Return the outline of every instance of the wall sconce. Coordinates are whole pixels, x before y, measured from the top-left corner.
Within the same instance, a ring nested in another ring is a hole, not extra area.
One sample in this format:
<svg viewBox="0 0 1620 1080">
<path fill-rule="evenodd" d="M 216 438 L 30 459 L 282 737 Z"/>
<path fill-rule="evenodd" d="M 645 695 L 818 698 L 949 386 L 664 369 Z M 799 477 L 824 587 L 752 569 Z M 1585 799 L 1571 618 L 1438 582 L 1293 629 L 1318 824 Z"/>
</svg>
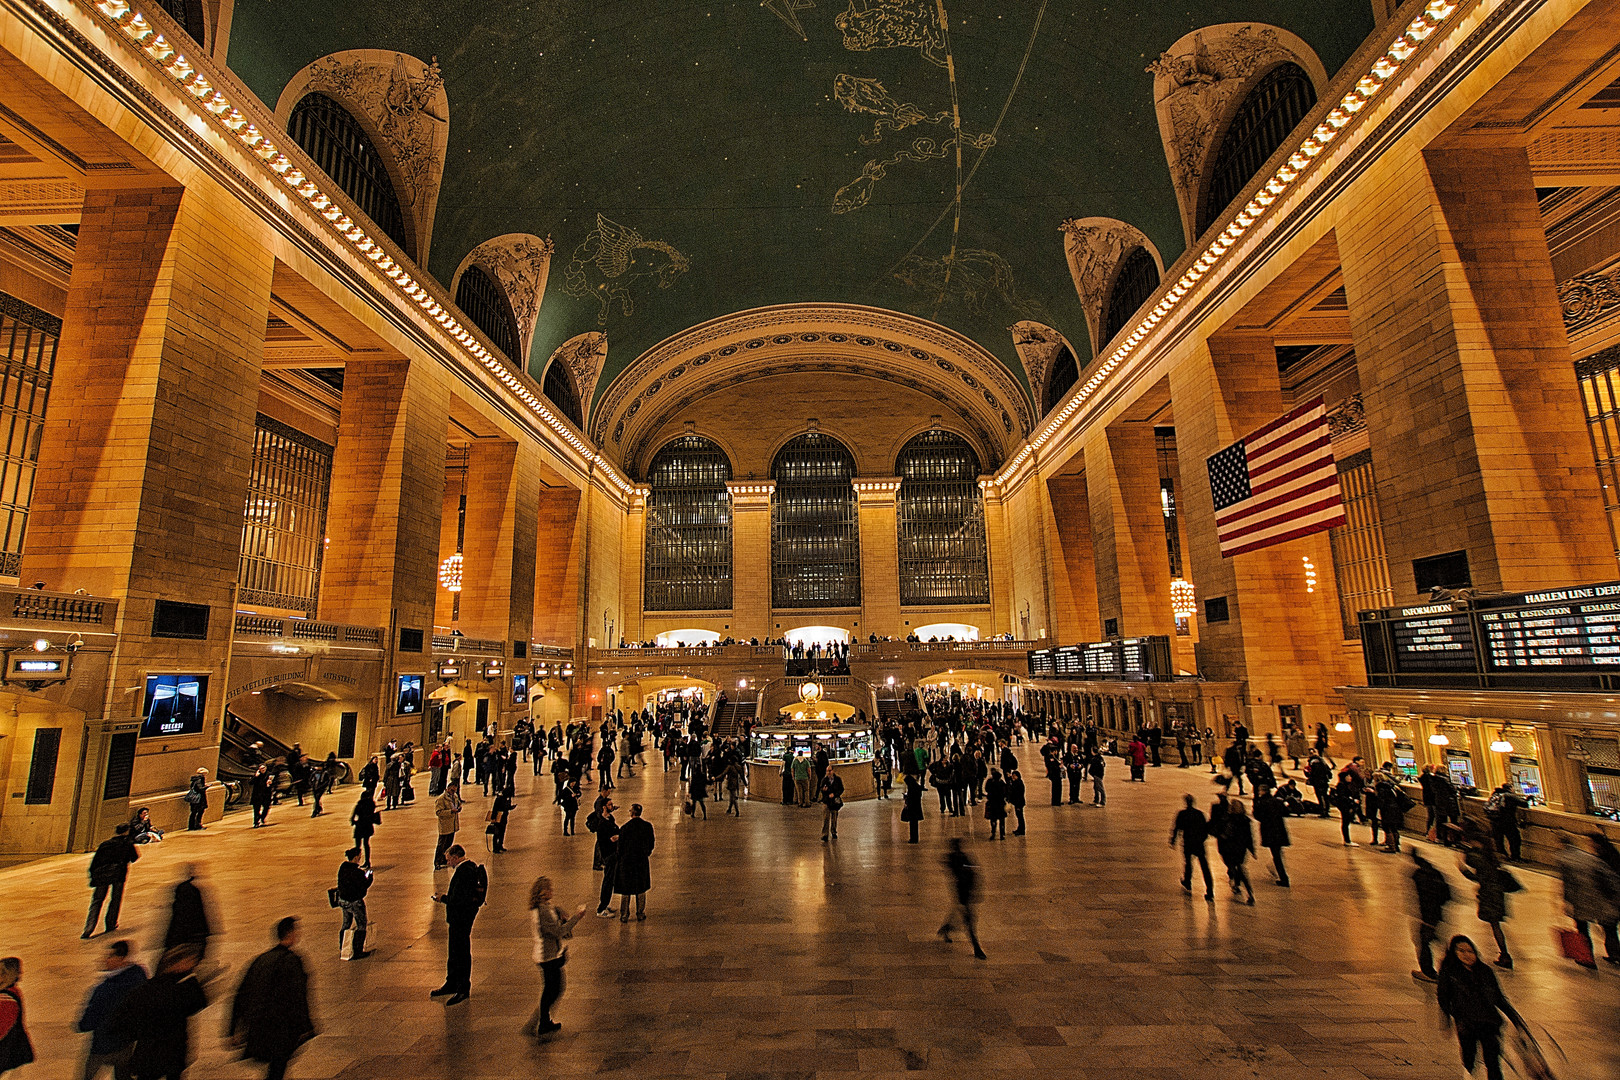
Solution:
<svg viewBox="0 0 1620 1080">
<path fill-rule="evenodd" d="M 1340 720 L 1334 724 L 1334 731 L 1341 733 L 1348 733 L 1354 730 L 1352 726 L 1348 721 Z"/>
<path fill-rule="evenodd" d="M 1305 577 L 1306 589 L 1307 594 L 1314 594 L 1317 583 L 1317 575 L 1315 566 L 1311 559 L 1307 556 L 1302 556 L 1302 561 Z"/>
<path fill-rule="evenodd" d="M 1450 746 L 1450 740 L 1448 736 L 1442 732 L 1437 732 L 1429 736 L 1428 741 L 1431 745 L 1442 747 Z"/>
<path fill-rule="evenodd" d="M 1397 737 L 1395 732 L 1392 728 L 1384 727 L 1379 730 L 1376 734 L 1377 739 L 1384 741 L 1394 741 Z"/>
<path fill-rule="evenodd" d="M 484 678 L 489 679 L 498 679 L 503 675 L 504 669 L 504 660 L 490 660 L 485 662 L 482 669 Z"/>
<path fill-rule="evenodd" d="M 1498 731 L 1496 738 L 1490 744 L 1490 751 L 1497 753 L 1510 753 L 1514 751 L 1514 745 L 1507 739 L 1505 728 Z"/>
</svg>

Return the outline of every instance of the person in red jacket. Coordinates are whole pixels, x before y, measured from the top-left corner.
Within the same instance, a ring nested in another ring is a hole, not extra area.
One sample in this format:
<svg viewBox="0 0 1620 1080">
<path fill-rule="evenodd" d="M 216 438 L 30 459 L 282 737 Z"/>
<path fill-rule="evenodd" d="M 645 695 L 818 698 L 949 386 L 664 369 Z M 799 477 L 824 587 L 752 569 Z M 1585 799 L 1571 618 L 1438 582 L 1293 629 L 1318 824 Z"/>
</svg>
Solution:
<svg viewBox="0 0 1620 1080">
<path fill-rule="evenodd" d="M 17 987 L 21 974 L 21 960 L 16 957 L 0 958 L 0 1074 L 35 1061 L 33 1049 L 25 1028 L 22 997 Z"/>
<path fill-rule="evenodd" d="M 1128 746 L 1127 751 L 1131 772 L 1131 781 L 1145 782 L 1144 771 L 1147 759 L 1147 748 L 1139 736 L 1133 736 L 1132 740 Z"/>
</svg>

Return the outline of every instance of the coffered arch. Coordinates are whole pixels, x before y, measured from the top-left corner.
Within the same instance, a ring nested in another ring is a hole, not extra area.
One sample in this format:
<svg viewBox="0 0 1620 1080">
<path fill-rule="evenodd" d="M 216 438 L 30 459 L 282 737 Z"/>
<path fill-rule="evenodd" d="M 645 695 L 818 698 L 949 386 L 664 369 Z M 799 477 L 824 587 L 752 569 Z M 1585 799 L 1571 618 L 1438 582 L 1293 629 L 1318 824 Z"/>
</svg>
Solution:
<svg viewBox="0 0 1620 1080">
<path fill-rule="evenodd" d="M 1025 389 L 994 356 L 971 340 L 925 319 L 861 305 L 795 304 L 748 310 L 708 322 L 671 337 L 637 359 L 602 392 L 592 413 L 592 438 L 633 474 L 639 474 L 655 450 L 656 436 L 673 416 L 725 388 L 797 373 L 814 373 L 879 381 L 905 387 L 937 402 L 941 421 L 970 440 L 990 469 L 1020 446 L 1033 423 L 1033 408 Z M 909 415 L 896 420 L 906 426 L 923 418 Z"/>
</svg>

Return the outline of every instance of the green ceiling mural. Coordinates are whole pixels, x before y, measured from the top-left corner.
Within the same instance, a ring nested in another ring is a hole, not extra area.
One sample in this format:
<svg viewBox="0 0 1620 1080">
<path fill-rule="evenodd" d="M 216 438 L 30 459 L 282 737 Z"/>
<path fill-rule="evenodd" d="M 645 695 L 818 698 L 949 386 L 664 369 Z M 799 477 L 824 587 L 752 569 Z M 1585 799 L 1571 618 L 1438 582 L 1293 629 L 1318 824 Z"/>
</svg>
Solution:
<svg viewBox="0 0 1620 1080">
<path fill-rule="evenodd" d="M 932 318 L 982 343 L 1022 378 L 1007 327 L 1022 318 L 1048 322 L 1085 349 L 1085 322 L 1065 261 L 1059 226 L 1068 217 L 1118 217 L 1144 230 L 1170 263 L 1182 249 L 1181 229 L 1155 117 L 1148 64 L 1181 36 L 1204 25 L 1236 21 L 1271 22 L 1303 37 L 1333 73 L 1373 28 L 1367 0 L 1215 0 L 1157 4 L 1067 0 L 690 0 L 479 2 L 467 0 L 236 0 L 229 64 L 271 106 L 300 67 L 339 49 L 379 48 L 439 59 L 451 108 L 448 156 L 428 270 L 446 283 L 465 254 L 487 238 L 515 231 L 553 237 L 557 248 L 529 365 L 536 374 L 558 344 L 585 331 L 604 330 L 611 348 L 602 386 L 646 348 L 687 326 L 743 308 L 799 301 L 867 303 Z"/>
</svg>

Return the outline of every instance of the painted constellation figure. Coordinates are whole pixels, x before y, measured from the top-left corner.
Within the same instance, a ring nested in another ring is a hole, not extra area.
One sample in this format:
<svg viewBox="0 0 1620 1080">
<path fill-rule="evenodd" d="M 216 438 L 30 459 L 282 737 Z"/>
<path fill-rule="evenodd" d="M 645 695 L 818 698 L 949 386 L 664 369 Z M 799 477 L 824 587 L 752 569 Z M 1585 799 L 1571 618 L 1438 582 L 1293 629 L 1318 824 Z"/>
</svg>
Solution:
<svg viewBox="0 0 1620 1080">
<path fill-rule="evenodd" d="M 927 61 L 943 68 L 947 66 L 947 43 L 939 19 L 935 0 L 850 0 L 850 7 L 836 17 L 835 23 L 844 36 L 844 47 L 851 51 L 871 51 L 890 48 L 916 47 Z"/>
<path fill-rule="evenodd" d="M 809 37 L 804 30 L 798 12 L 815 9 L 814 0 L 761 0 L 760 6 L 770 11 L 778 17 L 806 42 Z"/>
<path fill-rule="evenodd" d="M 623 316 L 634 314 L 632 287 L 636 282 L 650 278 L 660 289 L 667 289 L 690 268 L 690 259 L 667 242 L 646 240 L 634 229 L 618 224 L 598 214 L 597 225 L 576 248 L 565 271 L 564 293 L 575 298 L 593 297 L 599 304 L 598 324 L 606 325 L 613 304 L 616 300 Z"/>
<path fill-rule="evenodd" d="M 879 80 L 840 74 L 835 78 L 834 98 L 850 112 L 875 116 L 873 132 L 858 139 L 864 146 L 881 143 L 885 132 L 898 132 L 920 124 L 938 125 L 951 119 L 948 110 L 930 116 L 914 104 L 900 102 L 887 92 Z M 959 139 L 964 147 L 987 149 L 996 142 L 992 135 L 963 132 L 942 141 L 929 137 L 919 137 L 887 158 L 867 160 L 859 177 L 837 190 L 834 197 L 833 213 L 847 213 L 867 205 L 877 181 L 885 178 L 888 168 L 904 161 L 920 162 L 946 158 L 955 151 Z"/>
<path fill-rule="evenodd" d="M 858 138 L 862 145 L 874 145 L 881 142 L 885 131 L 898 132 L 920 123 L 937 124 L 950 120 L 950 110 L 944 110 L 932 115 L 926 114 L 914 104 L 900 102 L 890 95 L 879 80 L 842 74 L 835 77 L 834 98 L 852 114 L 866 113 L 876 117 L 872 134 Z"/>
<path fill-rule="evenodd" d="M 959 252 L 939 258 L 912 255 L 902 260 L 892 276 L 902 284 L 931 297 L 957 300 L 973 315 L 982 315 L 994 308 L 1004 308 L 1023 318 L 1045 319 L 1043 306 L 1039 302 L 1022 299 L 1017 295 L 1011 267 L 1007 260 L 995 252 L 979 249 L 964 249 Z"/>
</svg>

